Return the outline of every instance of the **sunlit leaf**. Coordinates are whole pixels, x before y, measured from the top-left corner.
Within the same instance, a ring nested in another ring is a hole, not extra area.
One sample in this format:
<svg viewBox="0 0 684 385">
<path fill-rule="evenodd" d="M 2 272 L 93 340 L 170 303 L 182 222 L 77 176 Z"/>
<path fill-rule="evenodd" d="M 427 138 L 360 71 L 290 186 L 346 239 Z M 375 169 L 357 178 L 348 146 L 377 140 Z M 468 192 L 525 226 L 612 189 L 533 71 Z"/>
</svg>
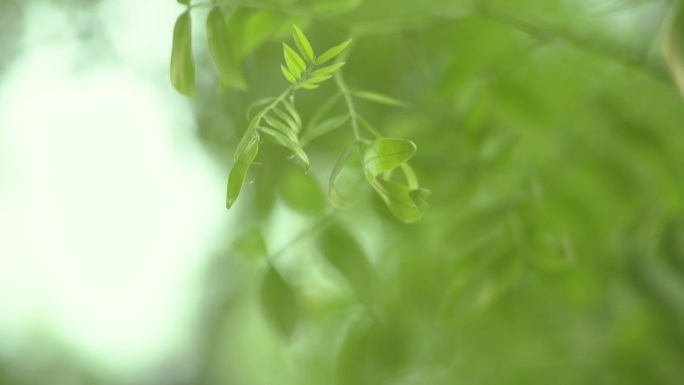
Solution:
<svg viewBox="0 0 684 385">
<path fill-rule="evenodd" d="M 314 58 L 314 52 L 308 40 L 304 34 L 298 26 L 293 25 L 293 35 L 295 43 L 297 47 L 302 54 L 307 60 L 309 62 L 313 62 Z"/>
<path fill-rule="evenodd" d="M 370 101 L 382 104 L 394 106 L 405 107 L 407 104 L 401 101 L 385 95 L 373 92 L 363 91 L 353 91 L 352 93 L 357 97 Z"/>
<path fill-rule="evenodd" d="M 287 340 L 291 338 L 300 318 L 300 305 L 298 297 L 292 286 L 286 282 L 280 273 L 270 264 L 261 284 L 260 296 L 261 304 L 265 317 L 279 334 Z"/>
<path fill-rule="evenodd" d="M 313 77 L 328 75 L 334 72 L 346 64 L 345 62 L 338 62 L 340 63 L 336 63 L 329 66 L 323 67 L 314 71 L 312 71 L 310 75 Z"/>
<path fill-rule="evenodd" d="M 300 84 L 300 87 L 309 90 L 315 89 L 319 87 L 319 85 L 312 84 L 306 83 Z"/>
<path fill-rule="evenodd" d="M 312 76 L 307 79 L 307 83 L 312 84 L 320 83 L 333 77 L 330 75 L 326 75 L 324 76 Z"/>
<path fill-rule="evenodd" d="M 283 74 L 288 81 L 293 84 L 297 83 L 297 79 L 285 66 L 281 65 L 281 69 Z"/>
<path fill-rule="evenodd" d="M 306 64 L 299 54 L 296 52 L 289 46 L 285 43 L 283 43 L 283 49 L 285 61 L 288 69 L 294 75 L 297 80 L 301 79 L 301 74 L 306 71 Z"/>
<path fill-rule="evenodd" d="M 177 2 L 184 5 L 188 5 L 190 1 L 191 0 L 177 0 Z"/>
<path fill-rule="evenodd" d="M 287 206 L 300 213 L 308 215 L 315 215 L 320 213 L 325 209 L 327 202 L 322 188 L 319 182 L 309 173 L 303 173 L 301 170 L 294 167 L 288 167 L 282 175 L 279 181 L 279 187 L 280 195 Z"/>
<path fill-rule="evenodd" d="M 171 82 L 178 92 L 187 97 L 196 98 L 195 71 L 192 53 L 192 44 L 191 19 L 190 12 L 186 11 L 178 17 L 174 27 L 172 51 L 170 68 Z"/>
<path fill-rule="evenodd" d="M 326 260 L 347 280 L 352 288 L 360 295 L 367 297 L 372 286 L 373 280 L 372 270 L 367 255 L 354 236 L 340 223 L 334 223 L 326 228 L 322 234 L 318 237 L 318 243 L 321 251 Z"/>
<path fill-rule="evenodd" d="M 367 179 L 371 182 L 379 175 L 392 169 L 400 165 L 410 159 L 416 153 L 416 146 L 413 142 L 403 139 L 385 138 L 381 138 L 372 142 L 368 147 L 364 155 L 364 165 Z"/>
<path fill-rule="evenodd" d="M 233 165 L 230 172 L 227 189 L 226 203 L 226 207 L 229 208 L 234 204 L 240 192 L 248 170 L 257 155 L 258 149 L 258 144 L 259 140 L 257 136 L 252 136 L 241 151 Z"/>
<path fill-rule="evenodd" d="M 662 46 L 663 55 L 682 98 L 684 98 L 684 6 L 679 6 L 677 13 L 665 34 Z"/>
<path fill-rule="evenodd" d="M 349 118 L 349 114 L 343 114 L 345 115 L 336 116 L 322 121 L 312 127 L 308 128 L 306 132 L 302 135 L 301 142 L 302 144 L 308 143 L 312 140 L 328 133 L 342 126 Z"/>
<path fill-rule="evenodd" d="M 309 161 L 308 157 L 300 145 L 284 134 L 276 130 L 264 127 L 259 127 L 259 131 L 264 134 L 265 138 L 274 143 L 282 146 L 291 150 L 297 158 L 299 158 L 304 164 L 306 171 L 308 171 L 310 167 Z"/>
<path fill-rule="evenodd" d="M 329 49 L 316 59 L 315 63 L 318 65 L 322 64 L 334 58 L 338 55 L 351 43 L 352 39 L 346 41 Z"/>
<path fill-rule="evenodd" d="M 373 188 L 379 195 L 385 203 L 393 215 L 398 219 L 407 223 L 412 223 L 417 221 L 421 218 L 422 214 L 421 210 L 411 196 L 409 188 L 400 184 L 380 179 L 375 179 L 372 183 Z"/>
</svg>

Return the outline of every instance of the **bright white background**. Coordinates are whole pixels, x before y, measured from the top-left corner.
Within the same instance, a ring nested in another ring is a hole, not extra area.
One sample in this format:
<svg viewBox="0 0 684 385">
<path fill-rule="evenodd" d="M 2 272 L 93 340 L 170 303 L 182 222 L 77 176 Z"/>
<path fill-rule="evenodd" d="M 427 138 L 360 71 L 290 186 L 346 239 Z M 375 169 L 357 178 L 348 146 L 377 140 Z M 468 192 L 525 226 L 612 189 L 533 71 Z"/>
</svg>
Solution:
<svg viewBox="0 0 684 385">
<path fill-rule="evenodd" d="M 80 44 L 74 22 L 60 9 L 40 1 L 29 4 L 21 53 L 0 80 L 0 342 L 0 355 L 35 339 L 59 341 L 94 366 L 109 372 L 142 372 L 167 355 L 186 354 L 202 273 L 216 238 L 224 229 L 229 216 L 223 206 L 225 178 L 194 138 L 195 129 L 190 110 L 191 103 L 174 92 L 167 77 L 173 23 L 183 7 L 170 0 L 116 0 L 99 5 L 94 11 L 106 16 L 96 28 L 103 28 L 111 46 L 108 54 L 100 56 Z"/>
</svg>

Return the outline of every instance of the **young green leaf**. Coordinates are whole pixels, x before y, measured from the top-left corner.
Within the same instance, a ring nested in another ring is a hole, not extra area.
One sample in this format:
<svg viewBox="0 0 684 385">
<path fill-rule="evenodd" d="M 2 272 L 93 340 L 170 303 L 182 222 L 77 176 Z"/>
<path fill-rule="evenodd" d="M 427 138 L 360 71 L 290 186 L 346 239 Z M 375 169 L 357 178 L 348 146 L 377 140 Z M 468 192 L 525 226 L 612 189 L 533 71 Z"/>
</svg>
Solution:
<svg viewBox="0 0 684 385">
<path fill-rule="evenodd" d="M 392 214 L 398 219 L 407 223 L 412 223 L 417 221 L 421 218 L 422 214 L 421 210 L 411 197 L 408 187 L 397 183 L 380 179 L 375 179 L 372 183 L 372 188 L 378 193 L 389 209 Z"/>
<path fill-rule="evenodd" d="M 313 84 L 311 84 L 307 82 L 308 83 L 301 83 L 299 87 L 310 90 L 315 89 L 319 87 L 319 85 Z"/>
<path fill-rule="evenodd" d="M 293 35 L 295 43 L 297 47 L 302 54 L 307 60 L 309 62 L 313 62 L 314 58 L 314 52 L 308 40 L 304 34 L 298 26 L 293 25 Z"/>
<path fill-rule="evenodd" d="M 312 71 L 310 75 L 313 77 L 328 75 L 334 72 L 346 64 L 345 62 L 338 62 L 340 63 L 336 63 L 329 66 L 323 67 L 314 71 Z"/>
<path fill-rule="evenodd" d="M 324 63 L 334 58 L 338 55 L 351 43 L 352 39 L 350 39 L 338 45 L 331 48 L 325 52 L 319 57 L 316 59 L 315 64 L 319 65 Z"/>
<path fill-rule="evenodd" d="M 293 103 L 291 101 L 285 100 L 281 103 L 286 107 L 288 113 L 292 116 L 298 126 L 301 127 L 302 123 L 301 117 L 300 116 L 294 107 Z"/>
<path fill-rule="evenodd" d="M 184 5 L 188 5 L 190 0 L 177 0 L 178 3 Z"/>
<path fill-rule="evenodd" d="M 349 118 L 348 114 L 338 116 L 327 119 L 308 129 L 301 138 L 300 142 L 304 145 L 308 143 L 312 140 L 328 133 L 336 129 L 344 124 Z"/>
<path fill-rule="evenodd" d="M 354 290 L 359 294 L 365 296 L 369 296 L 373 280 L 373 272 L 368 257 L 356 239 L 345 227 L 338 223 L 335 223 L 326 228 L 318 239 L 318 243 L 321 251 L 325 258 L 347 281 Z"/>
<path fill-rule="evenodd" d="M 259 140 L 257 136 L 252 136 L 249 141 L 241 151 L 233 165 L 230 172 L 227 189 L 226 203 L 226 207 L 229 208 L 234 204 L 241 190 L 247 171 L 254 160 L 258 152 L 258 144 Z"/>
<path fill-rule="evenodd" d="M 301 79 L 301 74 L 306 71 L 306 64 L 299 54 L 290 47 L 285 43 L 283 43 L 284 56 L 287 67 L 297 80 Z"/>
<path fill-rule="evenodd" d="M 295 84 L 297 83 L 297 79 L 285 66 L 281 65 L 281 69 L 283 74 L 288 81 L 293 84 Z"/>
<path fill-rule="evenodd" d="M 323 76 L 313 76 L 309 78 L 308 78 L 306 82 L 309 84 L 315 84 L 320 83 L 329 79 L 332 78 L 332 75 L 325 75 Z"/>
<path fill-rule="evenodd" d="M 366 176 L 369 182 L 373 182 L 377 176 L 394 168 L 401 165 L 412 157 L 416 151 L 416 146 L 413 142 L 403 139 L 381 138 L 372 142 L 367 149 L 364 155 L 364 164 Z"/>
<path fill-rule="evenodd" d="M 227 88 L 232 88 L 242 90 L 246 89 L 247 85 L 236 60 L 232 56 L 232 51 L 227 36 L 226 22 L 220 7 L 215 6 L 210 12 L 207 18 L 206 25 L 206 30 L 208 45 L 215 67 L 223 85 Z"/>
<path fill-rule="evenodd" d="M 300 159 L 304 163 L 307 173 L 310 167 L 310 166 L 308 157 L 304 151 L 299 144 L 294 141 L 284 134 L 276 130 L 264 127 L 259 127 L 259 131 L 264 134 L 265 138 L 274 143 L 282 146 L 292 151 L 296 157 Z"/>
<path fill-rule="evenodd" d="M 262 309 L 266 318 L 271 324 L 286 340 L 290 339 L 299 321 L 300 315 L 300 306 L 299 301 L 293 287 L 287 283 L 278 271 L 270 264 L 261 284 L 260 297 Z"/>
<path fill-rule="evenodd" d="M 284 123 L 274 118 L 269 117 L 264 115 L 264 120 L 273 128 L 277 130 L 286 136 L 295 143 L 299 141 L 295 133 Z"/>
<path fill-rule="evenodd" d="M 276 108 L 273 108 L 273 110 L 282 120 L 286 122 L 290 129 L 295 133 L 299 133 L 301 130 L 301 126 L 299 126 L 293 117 L 280 109 Z"/>
<path fill-rule="evenodd" d="M 174 26 L 172 50 L 170 70 L 171 80 L 172 84 L 178 92 L 185 96 L 192 98 L 196 98 L 195 71 L 192 53 L 191 19 L 189 10 L 179 16 Z"/>
<path fill-rule="evenodd" d="M 391 106 L 406 107 L 407 105 L 406 103 L 401 101 L 379 93 L 364 91 L 353 91 L 352 94 L 360 98 L 370 101 Z"/>
<path fill-rule="evenodd" d="M 682 98 L 684 98 L 684 6 L 680 6 L 665 35 L 662 46 L 663 55 L 674 80 Z"/>
</svg>

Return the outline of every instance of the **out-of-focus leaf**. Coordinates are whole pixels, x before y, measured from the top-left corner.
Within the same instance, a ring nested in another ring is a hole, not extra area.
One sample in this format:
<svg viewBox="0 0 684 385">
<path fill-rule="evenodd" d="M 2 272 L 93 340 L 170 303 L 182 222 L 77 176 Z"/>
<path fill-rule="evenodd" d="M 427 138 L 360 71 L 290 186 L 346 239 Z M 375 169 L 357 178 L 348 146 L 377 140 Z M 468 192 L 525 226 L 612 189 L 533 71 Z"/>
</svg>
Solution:
<svg viewBox="0 0 684 385">
<path fill-rule="evenodd" d="M 255 260 L 267 257 L 268 255 L 268 249 L 261 230 L 257 228 L 252 228 L 244 233 L 233 242 L 233 249 L 241 255 L 248 259 Z"/>
<path fill-rule="evenodd" d="M 310 84 L 314 84 L 321 83 L 333 77 L 331 76 L 333 75 L 326 75 L 322 76 L 312 76 L 307 79 L 307 83 Z"/>
<path fill-rule="evenodd" d="M 192 53 L 192 33 L 190 12 L 186 11 L 178 17 L 174 27 L 172 51 L 170 68 L 171 82 L 178 92 L 187 97 L 196 98 L 195 71 Z"/>
<path fill-rule="evenodd" d="M 259 131 L 264 134 L 264 137 L 274 143 L 282 146 L 291 150 L 297 158 L 298 158 L 304 163 L 307 173 L 310 167 L 310 166 L 308 157 L 300 145 L 284 134 L 276 130 L 264 127 L 259 127 Z"/>
<path fill-rule="evenodd" d="M 423 188 L 418 189 L 409 190 L 409 195 L 417 207 L 422 211 L 427 207 L 429 198 L 431 194 L 430 190 Z"/>
<path fill-rule="evenodd" d="M 190 0 L 177 0 L 177 2 L 183 5 L 188 5 Z"/>
<path fill-rule="evenodd" d="M 400 184 L 380 179 L 375 179 L 372 183 L 373 189 L 378 193 L 394 216 L 401 221 L 408 223 L 412 223 L 417 221 L 421 218 L 422 214 L 421 210 L 410 194 L 409 188 Z"/>
<path fill-rule="evenodd" d="M 342 43 L 331 48 L 325 52 L 319 57 L 315 60 L 315 64 L 319 65 L 324 63 L 334 58 L 338 55 L 351 43 L 352 39 L 350 39 Z"/>
<path fill-rule="evenodd" d="M 300 315 L 300 305 L 297 294 L 292 286 L 287 283 L 279 272 L 270 264 L 263 279 L 260 294 L 261 303 L 264 314 L 266 318 L 277 331 L 287 340 L 291 339 L 293 333 L 299 321 Z"/>
<path fill-rule="evenodd" d="M 290 46 L 283 42 L 283 48 L 284 56 L 287 67 L 292 75 L 298 80 L 301 79 L 301 75 L 306 71 L 306 64 L 299 54 L 293 50 Z"/>
<path fill-rule="evenodd" d="M 233 165 L 230 172 L 227 189 L 226 203 L 226 207 L 229 208 L 234 204 L 241 190 L 247 171 L 254 160 L 258 152 L 258 144 L 259 140 L 257 136 L 253 136 L 242 150 L 238 158 Z"/>
<path fill-rule="evenodd" d="M 329 185 L 328 194 L 329 198 L 333 204 L 340 206 L 344 206 L 346 203 L 346 201 L 341 195 L 337 189 L 335 183 L 339 175 L 344 168 L 347 162 L 357 143 L 355 142 L 350 144 L 340 157 L 339 157 L 334 166 L 329 179 Z"/>
<path fill-rule="evenodd" d="M 310 90 L 315 89 L 319 87 L 319 85 L 312 84 L 307 82 L 300 84 L 300 87 L 306 89 Z"/>
<path fill-rule="evenodd" d="M 236 60 L 230 54 L 234 51 L 230 46 L 227 34 L 226 22 L 220 7 L 215 6 L 210 12 L 207 18 L 206 25 L 206 30 L 208 45 L 215 67 L 223 85 L 229 89 L 232 88 L 242 90 L 247 89 L 247 84 Z"/>
<path fill-rule="evenodd" d="M 278 13 L 269 10 L 245 13 L 242 37 L 243 41 L 241 53 L 244 55 L 254 51 L 266 42 L 277 37 L 279 31 L 284 21 Z"/>
<path fill-rule="evenodd" d="M 377 176 L 394 168 L 401 165 L 412 157 L 416 151 L 416 146 L 413 142 L 404 139 L 386 138 L 381 138 L 372 142 L 368 147 L 364 154 L 364 164 L 366 176 L 369 182 L 373 182 Z"/>
<path fill-rule="evenodd" d="M 663 55 L 681 95 L 684 99 L 684 6 L 679 6 L 676 14 L 665 35 L 662 46 Z"/>
<path fill-rule="evenodd" d="M 342 225 L 338 223 L 334 223 L 326 228 L 322 234 L 318 237 L 318 243 L 321 251 L 326 260 L 342 275 L 356 292 L 363 297 L 369 297 L 373 282 L 373 276 L 371 267 L 367 256 L 353 235 Z"/>
<path fill-rule="evenodd" d="M 352 94 L 357 97 L 370 101 L 391 106 L 405 107 L 408 105 L 404 102 L 399 100 L 379 93 L 364 91 L 353 91 Z"/>
<path fill-rule="evenodd" d="M 301 140 L 302 144 L 307 144 L 312 140 L 328 133 L 338 128 L 344 124 L 349 118 L 348 114 L 338 116 L 327 119 L 308 129 L 302 136 Z"/>
<path fill-rule="evenodd" d="M 293 37 L 296 45 L 299 50 L 308 62 L 313 62 L 314 58 L 314 52 L 308 40 L 305 35 L 297 25 L 293 25 Z"/>
<path fill-rule="evenodd" d="M 318 214 L 325 209 L 327 202 L 322 188 L 319 182 L 309 173 L 304 173 L 300 170 L 292 167 L 288 167 L 279 179 L 279 189 L 281 197 L 288 207 L 300 213 L 308 215 L 313 215 Z"/>
</svg>

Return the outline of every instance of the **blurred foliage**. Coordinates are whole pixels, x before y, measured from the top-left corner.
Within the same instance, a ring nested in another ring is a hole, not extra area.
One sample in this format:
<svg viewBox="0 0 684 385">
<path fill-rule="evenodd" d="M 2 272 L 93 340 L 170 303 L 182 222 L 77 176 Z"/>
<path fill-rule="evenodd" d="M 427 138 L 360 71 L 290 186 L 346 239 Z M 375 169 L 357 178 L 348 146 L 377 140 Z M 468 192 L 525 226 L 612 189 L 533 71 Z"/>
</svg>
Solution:
<svg viewBox="0 0 684 385">
<path fill-rule="evenodd" d="M 305 143 L 312 170 L 304 175 L 288 150 L 271 146 L 259 153 L 231 215 L 238 216 L 241 227 L 226 235 L 226 244 L 207 276 L 198 343 L 199 358 L 188 384 L 618 384 L 681 384 L 684 376 L 684 108 L 676 86 L 681 84 L 684 22 L 678 2 L 659 0 L 572 1 L 568 0 L 424 0 L 402 3 L 386 0 L 272 0 L 219 2 L 231 50 L 229 72 L 212 73 L 211 46 L 194 46 L 197 83 L 196 117 L 199 137 L 228 171 L 247 124 L 244 115 L 251 103 L 288 87 L 279 67 L 282 60 L 281 40 L 292 45 L 291 24 L 299 25 L 315 47 L 330 47 L 352 36 L 354 40 L 341 71 L 350 90 L 373 90 L 406 107 L 354 99 L 359 113 L 383 136 L 408 139 L 419 147 L 411 159 L 412 173 L 433 193 L 417 224 L 400 223 L 366 182 L 361 162 L 353 154 L 333 180 L 346 204 L 331 205 L 325 197 L 334 164 L 355 139 L 341 100 L 324 107 L 339 91 L 333 81 L 298 96 L 297 107 L 306 133 L 318 122 L 339 118 Z M 206 13 L 207 2 L 190 3 L 193 21 L 200 26 Z M 274 234 L 286 234 L 292 241 L 275 250 Z"/>
</svg>

